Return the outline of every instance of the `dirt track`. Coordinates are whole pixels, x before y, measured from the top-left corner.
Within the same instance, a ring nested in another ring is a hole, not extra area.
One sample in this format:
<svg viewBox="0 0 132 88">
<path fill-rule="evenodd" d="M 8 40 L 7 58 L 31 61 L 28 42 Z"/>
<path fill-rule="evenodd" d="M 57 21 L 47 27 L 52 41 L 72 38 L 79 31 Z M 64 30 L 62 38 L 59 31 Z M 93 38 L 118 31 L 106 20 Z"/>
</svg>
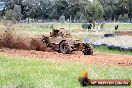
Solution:
<svg viewBox="0 0 132 88">
<path fill-rule="evenodd" d="M 122 32 L 117 32 L 117 35 L 122 36 L 123 35 L 127 35 L 132 36 L 132 31 L 126 31 Z"/>
<path fill-rule="evenodd" d="M 97 53 L 96 51 L 96 54 L 95 52 L 93 56 L 85 56 L 80 52 L 76 52 L 76 53 L 71 55 L 67 55 L 56 52 L 43 52 L 41 51 L 27 50 L 12 49 L 6 48 L 1 48 L 0 51 L 0 53 L 4 53 L 11 56 L 22 56 L 27 57 L 31 59 L 35 58 L 48 59 L 58 61 L 65 61 L 78 62 L 76 63 L 81 62 L 85 64 L 92 64 L 107 65 L 125 66 L 132 66 L 132 56 L 127 55 L 111 54 Z"/>
</svg>

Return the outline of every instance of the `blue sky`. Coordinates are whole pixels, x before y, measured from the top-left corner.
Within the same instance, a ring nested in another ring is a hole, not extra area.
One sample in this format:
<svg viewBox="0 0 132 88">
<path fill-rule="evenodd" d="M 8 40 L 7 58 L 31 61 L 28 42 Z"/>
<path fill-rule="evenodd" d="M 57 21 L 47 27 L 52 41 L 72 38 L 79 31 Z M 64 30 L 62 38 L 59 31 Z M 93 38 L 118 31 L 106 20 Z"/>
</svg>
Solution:
<svg viewBox="0 0 132 88">
<path fill-rule="evenodd" d="M 4 8 L 4 2 L 0 2 L 0 10 L 1 12 Z"/>
</svg>

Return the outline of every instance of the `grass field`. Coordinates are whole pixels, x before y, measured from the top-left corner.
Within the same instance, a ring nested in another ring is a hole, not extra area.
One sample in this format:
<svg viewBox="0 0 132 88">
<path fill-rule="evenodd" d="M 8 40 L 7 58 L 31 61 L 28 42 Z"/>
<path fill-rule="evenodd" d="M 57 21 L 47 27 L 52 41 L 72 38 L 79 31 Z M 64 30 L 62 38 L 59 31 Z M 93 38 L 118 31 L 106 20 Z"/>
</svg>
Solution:
<svg viewBox="0 0 132 88">
<path fill-rule="evenodd" d="M 17 24 L 17 27 L 19 27 L 19 29 L 24 30 L 34 31 L 37 30 L 39 32 L 45 32 L 46 29 L 46 33 L 48 29 L 50 31 L 51 30 L 51 26 L 53 26 L 53 28 L 60 29 L 58 28 L 63 28 L 71 30 L 75 30 L 82 29 L 82 23 L 29 23 L 25 24 L 24 22 L 24 24 L 21 23 Z M 132 30 L 132 24 L 123 23 L 105 23 L 104 26 L 105 31 L 106 30 L 110 30 L 114 31 L 115 27 L 114 29 L 115 25 L 116 24 L 120 25 L 119 26 L 119 30 L 123 31 L 124 29 L 124 31 L 127 30 Z M 97 28 L 97 24 L 96 27 L 94 28 Z"/>
<path fill-rule="evenodd" d="M 132 30 L 132 24 L 128 23 L 115 23 L 110 24 L 112 23 L 108 23 L 104 25 L 104 29 L 114 29 L 112 30 L 116 29 L 114 28 L 116 24 L 120 25 L 119 26 L 119 30 L 125 31 L 126 30 L 130 30 L 128 31 Z"/>
<path fill-rule="evenodd" d="M 10 57 L 3 54 L 0 54 L 0 88 L 81 88 L 81 87 L 78 81 L 78 78 L 81 74 L 81 70 L 83 66 L 87 72 L 88 70 L 89 76 L 92 79 L 131 79 L 132 81 L 132 70 L 130 67 L 126 67 L 106 66 L 104 67 L 96 65 L 85 65 L 80 63 L 68 62 L 67 63 L 62 61 L 63 62 L 59 62 L 47 60 L 29 60 L 25 58 L 19 57 Z M 93 87 L 91 86 L 87 88 L 131 88 L 132 86 L 124 87 Z"/>
</svg>

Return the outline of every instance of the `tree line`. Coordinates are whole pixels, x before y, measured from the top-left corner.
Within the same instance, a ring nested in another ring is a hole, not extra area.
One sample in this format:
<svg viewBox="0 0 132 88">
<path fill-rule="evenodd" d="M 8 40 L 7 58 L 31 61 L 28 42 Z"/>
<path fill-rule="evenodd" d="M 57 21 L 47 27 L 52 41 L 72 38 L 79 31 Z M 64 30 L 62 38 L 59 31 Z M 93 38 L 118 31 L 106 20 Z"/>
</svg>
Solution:
<svg viewBox="0 0 132 88">
<path fill-rule="evenodd" d="M 5 2 L 5 7 L 1 14 L 4 18 L 8 20 L 12 20 L 19 21 L 27 18 L 36 19 L 43 19 L 41 20 L 49 19 L 53 19 L 58 20 L 63 17 L 66 19 L 64 20 L 72 20 L 70 21 L 77 20 L 84 20 L 90 22 L 90 21 L 105 20 L 109 21 L 120 20 L 128 20 L 128 18 L 131 22 L 132 18 L 132 0 L 94 0 L 91 2 L 88 0 L 0 0 Z"/>
</svg>

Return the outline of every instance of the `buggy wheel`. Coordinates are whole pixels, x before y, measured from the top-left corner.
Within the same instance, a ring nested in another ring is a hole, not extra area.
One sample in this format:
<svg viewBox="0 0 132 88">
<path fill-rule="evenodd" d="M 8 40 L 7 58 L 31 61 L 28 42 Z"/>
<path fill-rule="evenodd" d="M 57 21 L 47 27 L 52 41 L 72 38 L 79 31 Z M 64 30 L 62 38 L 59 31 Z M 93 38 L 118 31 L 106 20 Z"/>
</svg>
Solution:
<svg viewBox="0 0 132 88">
<path fill-rule="evenodd" d="M 82 52 L 85 54 L 83 55 L 93 55 L 93 49 L 91 45 L 89 44 L 84 44 L 84 48 Z"/>
<path fill-rule="evenodd" d="M 67 42 L 65 41 L 64 41 L 60 43 L 59 48 L 60 52 L 64 54 L 69 54 L 70 52 L 70 48 Z"/>
<path fill-rule="evenodd" d="M 81 86 L 85 87 L 91 84 L 89 79 L 85 77 L 82 77 L 80 80 L 80 82 Z"/>
</svg>

